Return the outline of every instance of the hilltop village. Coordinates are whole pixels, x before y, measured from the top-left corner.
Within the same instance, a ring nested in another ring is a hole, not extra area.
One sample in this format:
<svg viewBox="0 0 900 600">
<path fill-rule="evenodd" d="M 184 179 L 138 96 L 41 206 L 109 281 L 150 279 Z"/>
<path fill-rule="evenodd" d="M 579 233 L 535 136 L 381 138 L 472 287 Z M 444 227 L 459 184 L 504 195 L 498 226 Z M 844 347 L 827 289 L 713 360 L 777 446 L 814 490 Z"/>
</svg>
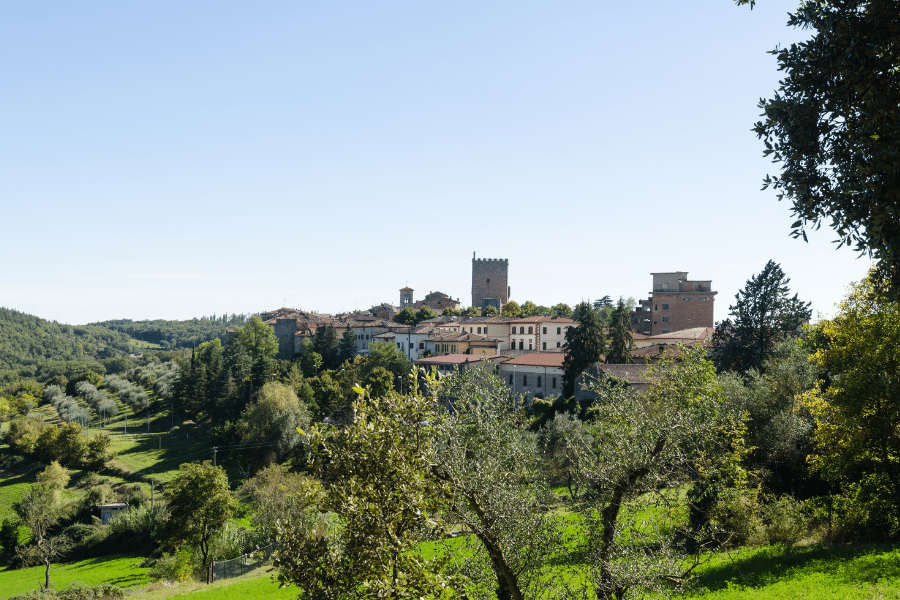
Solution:
<svg viewBox="0 0 900 600">
<path fill-rule="evenodd" d="M 488 365 L 514 392 L 525 395 L 526 401 L 535 398 L 554 398 L 560 396 L 566 331 L 577 325 L 568 310 L 551 310 L 529 316 L 509 316 L 510 294 L 508 259 L 478 259 L 473 253 L 471 301 L 470 308 L 464 309 L 461 300 L 439 291 L 431 291 L 421 300 L 415 300 L 415 290 L 407 286 L 399 289 L 399 304 L 383 303 L 366 310 L 334 315 L 310 312 L 286 307 L 261 313 L 260 318 L 273 328 L 279 346 L 277 359 L 289 360 L 300 353 L 304 340 L 311 340 L 322 327 L 333 326 L 338 338 L 352 335 L 357 355 L 366 355 L 374 342 L 390 343 L 416 365 L 448 373 L 476 365 Z M 688 272 L 652 273 L 652 289 L 647 299 L 638 301 L 631 312 L 633 365 L 598 365 L 598 370 L 623 378 L 638 389 L 646 385 L 642 375 L 647 364 L 662 355 L 667 346 L 707 344 L 714 333 L 714 303 L 717 292 L 711 290 L 711 280 L 688 280 Z M 408 315 L 431 316 L 409 324 Z M 226 332 L 226 344 L 235 331 L 230 327 Z"/>
</svg>

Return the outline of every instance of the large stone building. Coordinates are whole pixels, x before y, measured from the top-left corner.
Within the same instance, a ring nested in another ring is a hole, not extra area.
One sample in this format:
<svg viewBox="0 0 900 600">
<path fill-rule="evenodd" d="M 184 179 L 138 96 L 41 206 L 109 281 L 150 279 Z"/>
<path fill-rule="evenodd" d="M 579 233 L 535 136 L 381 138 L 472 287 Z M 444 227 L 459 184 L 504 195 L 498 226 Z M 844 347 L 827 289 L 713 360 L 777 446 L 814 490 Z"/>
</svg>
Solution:
<svg viewBox="0 0 900 600">
<path fill-rule="evenodd" d="M 714 327 L 714 300 L 717 293 L 711 290 L 711 280 L 703 280 L 691 281 L 687 279 L 687 272 L 667 272 L 665 273 L 652 273 L 653 287 L 649 299 L 640 301 L 639 306 L 632 313 L 632 326 L 634 331 L 646 335 L 658 335 L 693 328 Z"/>
<path fill-rule="evenodd" d="M 413 296 L 414 290 L 408 287 L 400 288 L 400 310 L 408 307 L 417 311 L 426 307 L 431 309 L 440 314 L 446 308 L 460 309 L 461 305 L 459 299 L 454 299 L 447 294 L 439 291 L 429 293 L 423 300 L 415 301 Z"/>
<path fill-rule="evenodd" d="M 472 268 L 472 305 L 482 310 L 489 305 L 495 306 L 499 310 L 509 301 L 510 293 L 510 288 L 508 284 L 508 269 L 509 263 L 508 259 L 477 259 L 473 251 Z"/>
</svg>

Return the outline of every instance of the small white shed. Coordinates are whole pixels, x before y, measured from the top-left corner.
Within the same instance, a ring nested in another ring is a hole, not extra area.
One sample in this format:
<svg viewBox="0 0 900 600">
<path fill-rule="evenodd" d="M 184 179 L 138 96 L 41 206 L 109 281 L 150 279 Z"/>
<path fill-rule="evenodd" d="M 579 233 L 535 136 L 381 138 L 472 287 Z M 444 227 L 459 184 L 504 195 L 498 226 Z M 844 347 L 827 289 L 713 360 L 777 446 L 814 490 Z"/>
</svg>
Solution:
<svg viewBox="0 0 900 600">
<path fill-rule="evenodd" d="M 129 505 L 123 502 L 118 502 L 114 503 L 104 504 L 99 506 L 101 513 L 101 520 L 102 524 L 107 525 L 113 519 L 122 513 L 128 511 Z"/>
</svg>

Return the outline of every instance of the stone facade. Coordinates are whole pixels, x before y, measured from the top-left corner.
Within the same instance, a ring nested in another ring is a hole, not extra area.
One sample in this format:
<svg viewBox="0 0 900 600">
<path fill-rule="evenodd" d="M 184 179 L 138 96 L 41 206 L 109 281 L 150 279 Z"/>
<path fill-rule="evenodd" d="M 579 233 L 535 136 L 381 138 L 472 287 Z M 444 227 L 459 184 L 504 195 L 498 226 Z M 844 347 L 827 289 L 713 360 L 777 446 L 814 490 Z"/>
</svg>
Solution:
<svg viewBox="0 0 900 600">
<path fill-rule="evenodd" d="M 400 309 L 402 309 L 413 304 L 413 294 L 414 290 L 408 287 L 400 288 Z"/>
<path fill-rule="evenodd" d="M 481 309 L 485 304 L 485 300 L 499 300 L 501 307 L 509 301 L 510 289 L 508 282 L 508 269 L 509 263 L 508 259 L 477 259 L 473 252 L 472 267 L 472 305 Z M 496 306 L 496 301 L 487 303 Z"/>
<path fill-rule="evenodd" d="M 290 360 L 293 358 L 295 349 L 295 333 L 297 329 L 298 322 L 296 318 L 286 317 L 278 317 L 275 322 L 274 329 L 274 334 L 278 341 L 278 351 L 276 358 L 283 360 Z"/>
</svg>

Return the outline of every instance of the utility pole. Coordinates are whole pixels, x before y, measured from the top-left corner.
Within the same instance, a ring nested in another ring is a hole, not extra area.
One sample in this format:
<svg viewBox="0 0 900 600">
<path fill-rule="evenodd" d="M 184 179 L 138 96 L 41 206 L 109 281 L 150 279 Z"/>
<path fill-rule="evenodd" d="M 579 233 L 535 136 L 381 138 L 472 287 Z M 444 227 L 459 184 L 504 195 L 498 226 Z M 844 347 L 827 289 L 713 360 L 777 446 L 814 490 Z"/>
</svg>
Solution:
<svg viewBox="0 0 900 600">
<path fill-rule="evenodd" d="M 216 457 L 217 447 L 213 446 L 215 447 L 212 447 L 212 453 L 213 465 L 215 468 L 216 464 Z"/>
</svg>

